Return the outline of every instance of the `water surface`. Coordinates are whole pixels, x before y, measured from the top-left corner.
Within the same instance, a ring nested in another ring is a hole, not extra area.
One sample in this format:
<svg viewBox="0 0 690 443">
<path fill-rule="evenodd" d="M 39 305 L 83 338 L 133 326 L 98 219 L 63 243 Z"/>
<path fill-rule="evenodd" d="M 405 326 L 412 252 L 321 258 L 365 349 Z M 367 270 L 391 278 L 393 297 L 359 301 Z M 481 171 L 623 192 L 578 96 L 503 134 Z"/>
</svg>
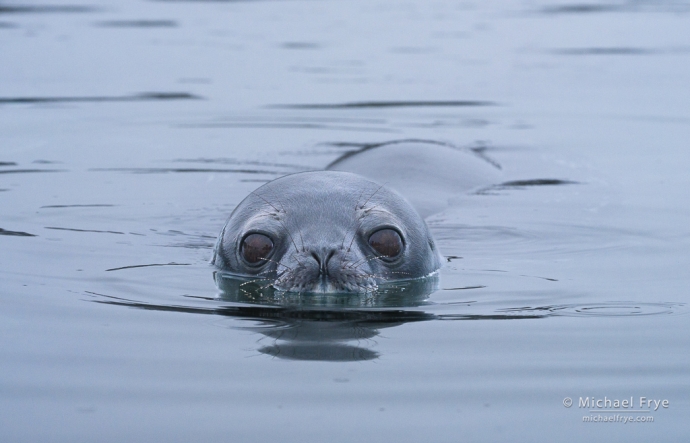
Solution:
<svg viewBox="0 0 690 443">
<path fill-rule="evenodd" d="M 89 2 L 1 3 L 0 8 L 0 334 L 0 431 L 3 441 L 448 441 L 680 441 L 689 436 L 690 340 L 688 309 L 690 226 L 689 186 L 690 6 L 687 2 L 519 2 L 265 1 L 227 2 L 106 0 Z M 325 168 L 343 155 L 367 145 L 402 139 L 434 140 L 479 152 L 501 167 L 500 183 L 454 196 L 427 220 L 446 260 L 435 289 L 391 290 L 377 298 L 252 297 L 220 291 L 209 262 L 215 238 L 232 209 L 253 189 L 284 174 Z M 579 408 L 579 398 L 634 399 L 637 412 Z M 653 422 L 583 422 L 583 416 L 653 417 Z M 668 400 L 669 407 L 645 413 L 639 398 Z"/>
</svg>

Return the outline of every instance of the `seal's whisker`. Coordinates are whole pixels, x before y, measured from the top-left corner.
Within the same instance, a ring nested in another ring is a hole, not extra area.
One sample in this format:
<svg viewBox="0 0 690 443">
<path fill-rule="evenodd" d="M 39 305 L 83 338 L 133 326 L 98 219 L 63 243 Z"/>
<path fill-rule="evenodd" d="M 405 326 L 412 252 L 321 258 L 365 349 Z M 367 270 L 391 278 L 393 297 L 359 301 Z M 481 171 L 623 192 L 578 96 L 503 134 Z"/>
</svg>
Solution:
<svg viewBox="0 0 690 443">
<path fill-rule="evenodd" d="M 264 286 L 262 286 L 258 289 L 260 290 L 263 290 L 267 288 L 272 286 L 273 284 L 273 282 L 272 282 Z M 263 294 L 262 295 L 263 297 Z"/>
<path fill-rule="evenodd" d="M 359 209 L 359 203 L 361 199 L 363 194 L 364 194 L 365 189 L 362 189 L 362 190 L 359 195 L 356 201 L 356 203 L 354 209 L 355 211 Z"/>
<path fill-rule="evenodd" d="M 359 278 L 363 280 L 367 278 L 372 277 L 382 278 L 386 277 L 386 274 L 377 274 L 365 272 L 360 275 Z"/>
<path fill-rule="evenodd" d="M 278 270 L 274 269 L 268 269 L 258 273 L 257 275 L 264 275 L 268 273 L 278 273 Z"/>
<path fill-rule="evenodd" d="M 296 255 L 299 251 L 295 251 L 291 256 L 291 258 L 293 258 L 303 267 L 305 267 L 305 265 L 298 259 Z"/>
<path fill-rule="evenodd" d="M 276 212 L 280 213 L 282 211 L 279 209 L 262 196 L 261 195 L 254 191 L 252 191 L 251 194 L 255 195 L 265 202 L 267 204 L 273 208 Z"/>
<path fill-rule="evenodd" d="M 261 281 L 269 280 L 271 279 L 260 278 L 262 279 L 255 279 L 242 283 L 239 285 L 239 289 L 247 296 L 255 300 L 256 299 L 254 291 L 247 291 L 247 290 L 243 288 L 243 286 Z M 259 290 L 263 289 L 264 288 L 260 287 Z"/>
<path fill-rule="evenodd" d="M 304 237 L 302 237 L 302 230 L 297 225 L 297 232 L 299 233 L 299 237 L 300 241 L 302 244 L 302 251 L 305 251 L 304 244 Z M 282 201 L 278 198 L 275 199 L 283 210 L 283 214 L 287 215 L 287 211 L 285 208 L 285 206 Z M 295 245 L 295 248 L 297 248 L 297 245 Z M 287 230 L 287 226 L 285 229 Z"/>
<path fill-rule="evenodd" d="M 244 286 L 248 284 L 254 283 L 260 281 L 269 280 L 265 278 L 261 278 L 259 279 L 255 279 L 242 283 L 239 285 L 240 287 Z"/>
<path fill-rule="evenodd" d="M 267 274 L 266 279 L 270 279 L 274 281 L 279 279 L 282 275 L 282 273 L 277 273 L 277 271 L 270 271 L 272 272 L 276 272 L 276 274 L 274 275 L 268 275 Z M 256 275 L 262 275 L 262 274 L 266 275 L 264 273 L 260 273 Z M 289 272 L 287 271 L 283 271 L 283 273 L 285 272 Z"/>
<path fill-rule="evenodd" d="M 356 262 L 352 263 L 352 266 L 356 265 L 354 264 L 358 264 L 357 266 L 353 267 L 350 267 L 350 269 L 357 269 L 361 266 L 372 260 L 377 259 L 379 259 L 386 256 L 382 255 L 378 255 L 380 256 L 373 256 L 369 258 L 365 257 L 364 259 L 361 259 Z"/>
<path fill-rule="evenodd" d="M 286 265 L 280 262 L 270 259 L 262 257 L 259 257 L 260 260 L 263 260 L 274 263 L 278 265 L 283 266 L 288 269 L 292 271 L 293 271 L 293 269 Z"/>
<path fill-rule="evenodd" d="M 364 208 L 369 201 L 384 187 L 384 185 L 380 185 L 378 189 L 367 199 L 363 205 L 361 205 L 361 208 Z"/>
<path fill-rule="evenodd" d="M 342 250 L 344 247 L 344 243 L 347 238 L 348 234 L 351 231 L 348 229 L 345 233 L 342 240 L 340 249 Z M 364 191 L 362 191 L 355 205 L 355 211 L 356 213 L 359 208 L 359 201 Z M 360 218 L 358 218 L 355 222 L 355 224 L 359 224 L 361 223 Z M 353 232 L 353 240 L 354 240 L 356 233 L 356 228 Z M 352 242 L 351 242 L 348 248 L 349 253 L 350 249 Z"/>
<path fill-rule="evenodd" d="M 354 243 L 354 239 L 356 238 L 356 234 L 359 229 L 361 226 L 362 222 L 361 218 L 362 217 L 358 218 L 357 223 L 358 223 L 356 228 L 353 232 L 352 238 L 350 243 L 348 246 L 347 252 L 349 253 L 351 249 L 352 244 Z"/>
<path fill-rule="evenodd" d="M 353 236 L 351 241 L 348 247 L 347 252 L 349 253 L 351 249 L 351 247 L 356 237 L 356 233 L 359 229 L 361 226 L 362 222 L 362 218 L 368 214 L 371 211 L 377 208 L 380 205 L 376 205 L 372 207 L 365 210 L 363 209 L 366 204 L 366 202 L 361 208 L 365 213 L 357 219 L 357 227 L 353 232 Z M 380 211 L 386 213 L 388 213 L 385 211 Z"/>
<path fill-rule="evenodd" d="M 301 230 L 298 225 L 297 227 L 301 242 L 302 246 L 302 251 L 303 251 L 307 250 L 305 249 L 304 240 L 302 235 Z M 287 214 L 287 212 L 281 200 L 276 197 L 275 198 L 275 194 L 274 197 L 276 200 L 280 205 L 282 209 L 284 214 Z"/>
<path fill-rule="evenodd" d="M 343 236 L 343 238 L 340 247 L 341 250 L 344 249 L 344 242 L 346 241 L 347 237 L 350 232 L 350 229 L 348 229 Z M 355 232 L 357 231 L 353 232 L 353 236 L 357 233 Z M 349 248 L 348 251 L 349 253 Z"/>
<path fill-rule="evenodd" d="M 359 210 L 364 208 L 374 195 L 379 192 L 383 185 L 381 185 L 371 195 L 364 203 L 360 205 L 359 203 L 363 194 L 364 194 L 364 190 L 362 190 L 357 200 L 355 207 L 355 211 Z M 352 245 L 356 236 L 356 232 L 361 226 L 361 216 L 357 220 L 357 224 L 356 228 L 352 233 L 352 238 L 350 243 L 348 246 L 347 252 L 349 253 Z M 344 242 L 347 237 L 347 231 L 341 245 L 341 250 L 344 245 Z"/>
<path fill-rule="evenodd" d="M 359 210 L 360 206 L 360 202 L 365 190 L 363 188 L 356 201 L 354 208 L 355 213 Z M 341 243 L 341 249 L 343 249 L 345 241 L 349 232 L 349 230 L 348 230 L 343 237 L 343 239 Z"/>
</svg>

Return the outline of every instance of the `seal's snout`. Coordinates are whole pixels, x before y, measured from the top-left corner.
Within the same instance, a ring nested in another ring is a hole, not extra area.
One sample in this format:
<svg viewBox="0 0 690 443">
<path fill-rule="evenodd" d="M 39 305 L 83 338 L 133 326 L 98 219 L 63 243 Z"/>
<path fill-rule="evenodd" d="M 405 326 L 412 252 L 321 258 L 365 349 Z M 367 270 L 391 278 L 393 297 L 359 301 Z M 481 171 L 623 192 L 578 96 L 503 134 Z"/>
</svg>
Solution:
<svg viewBox="0 0 690 443">
<path fill-rule="evenodd" d="M 311 257 L 316 261 L 319 271 L 320 275 L 323 277 L 329 275 L 329 266 L 331 259 L 336 253 L 336 249 L 329 249 L 331 250 L 313 251 L 311 253 Z"/>
<path fill-rule="evenodd" d="M 357 260 L 357 256 L 348 257 L 348 251 L 341 249 L 326 249 L 310 250 L 306 249 L 289 256 L 291 259 L 289 265 L 285 265 L 285 271 L 275 280 L 274 287 L 280 290 L 296 292 L 365 292 L 373 290 L 377 287 L 376 281 L 365 261 Z"/>
</svg>

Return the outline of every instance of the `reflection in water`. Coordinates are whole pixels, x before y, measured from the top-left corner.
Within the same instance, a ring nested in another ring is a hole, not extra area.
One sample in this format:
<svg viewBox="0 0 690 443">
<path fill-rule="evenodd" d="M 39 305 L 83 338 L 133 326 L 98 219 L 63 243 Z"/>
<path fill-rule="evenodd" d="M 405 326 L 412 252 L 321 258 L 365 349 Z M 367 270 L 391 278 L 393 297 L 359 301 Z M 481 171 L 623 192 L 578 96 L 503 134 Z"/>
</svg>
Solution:
<svg viewBox="0 0 690 443">
<path fill-rule="evenodd" d="M 402 325 L 408 322 L 429 320 L 435 318 L 432 314 L 404 309 L 423 305 L 426 299 L 438 286 L 438 279 L 436 275 L 428 278 L 382 285 L 374 292 L 359 294 L 306 294 L 286 293 L 264 286 L 266 281 L 241 280 L 215 273 L 215 279 L 222 292 L 221 298 L 228 301 L 269 306 L 281 306 L 280 314 L 269 327 L 249 328 L 275 340 L 272 345 L 259 348 L 259 352 L 281 358 L 293 360 L 356 361 L 376 359 L 380 354 L 362 345 L 379 334 L 380 329 Z M 275 307 L 271 313 L 276 314 Z"/>
<path fill-rule="evenodd" d="M 257 281 L 234 278 L 214 271 L 214 279 L 221 292 L 217 298 L 185 296 L 196 301 L 185 306 L 178 303 L 152 304 L 90 292 L 97 303 L 130 307 L 147 310 L 180 312 L 194 314 L 207 314 L 254 321 L 252 325 L 241 329 L 258 333 L 273 340 L 271 344 L 260 346 L 258 352 L 283 359 L 307 361 L 361 361 L 377 359 L 380 354 L 372 348 L 381 329 L 394 327 L 413 322 L 436 320 L 447 321 L 470 320 L 501 320 L 538 319 L 554 317 L 608 317 L 679 314 L 684 312 L 684 305 L 677 303 L 610 302 L 586 305 L 571 304 L 496 308 L 497 306 L 483 307 L 477 302 L 463 302 L 461 307 L 455 304 L 434 304 L 428 301 L 429 295 L 438 289 L 438 277 L 392 283 L 373 292 L 361 294 L 293 294 L 278 291 Z M 451 313 L 446 309 L 453 305 Z"/>
<path fill-rule="evenodd" d="M 398 326 L 410 322 L 424 321 L 436 319 L 436 315 L 412 308 L 425 305 L 428 295 L 438 288 L 438 276 L 380 286 L 377 291 L 363 294 L 291 294 L 278 291 L 255 282 L 224 276 L 217 272 L 213 274 L 221 293 L 217 299 L 187 296 L 193 299 L 212 302 L 214 306 L 157 305 L 89 292 L 88 294 L 100 298 L 94 302 L 150 310 L 216 315 L 254 320 L 257 324 L 242 329 L 257 332 L 274 340 L 273 344 L 257 349 L 261 353 L 281 358 L 295 360 L 344 361 L 358 361 L 378 358 L 378 353 L 367 346 L 374 343 L 367 340 L 377 336 L 380 329 Z"/>
</svg>

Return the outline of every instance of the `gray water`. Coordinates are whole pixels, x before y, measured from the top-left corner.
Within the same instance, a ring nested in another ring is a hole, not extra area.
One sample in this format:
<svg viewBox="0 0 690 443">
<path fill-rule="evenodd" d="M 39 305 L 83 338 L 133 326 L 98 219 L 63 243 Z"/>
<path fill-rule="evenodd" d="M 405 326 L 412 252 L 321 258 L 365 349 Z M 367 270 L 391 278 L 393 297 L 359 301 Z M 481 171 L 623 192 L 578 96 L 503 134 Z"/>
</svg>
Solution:
<svg viewBox="0 0 690 443">
<path fill-rule="evenodd" d="M 5 441 L 288 441 L 381 442 L 686 441 L 690 435 L 690 326 L 688 319 L 690 208 L 688 201 L 690 154 L 690 3 L 683 1 L 548 2 L 358 1 L 104 1 L 0 2 L 0 440 Z M 422 298 L 393 293 L 383 303 L 235 298 L 218 289 L 209 261 L 215 239 L 230 211 L 255 187 L 287 173 L 322 169 L 341 156 L 367 144 L 410 138 L 440 141 L 476 150 L 500 165 L 506 185 L 455 195 L 446 209 L 426 219 L 446 259 L 436 291 Z M 580 407 L 581 400 L 633 400 L 633 407 Z M 640 398 L 669 401 L 664 406 L 640 405 Z"/>
</svg>

